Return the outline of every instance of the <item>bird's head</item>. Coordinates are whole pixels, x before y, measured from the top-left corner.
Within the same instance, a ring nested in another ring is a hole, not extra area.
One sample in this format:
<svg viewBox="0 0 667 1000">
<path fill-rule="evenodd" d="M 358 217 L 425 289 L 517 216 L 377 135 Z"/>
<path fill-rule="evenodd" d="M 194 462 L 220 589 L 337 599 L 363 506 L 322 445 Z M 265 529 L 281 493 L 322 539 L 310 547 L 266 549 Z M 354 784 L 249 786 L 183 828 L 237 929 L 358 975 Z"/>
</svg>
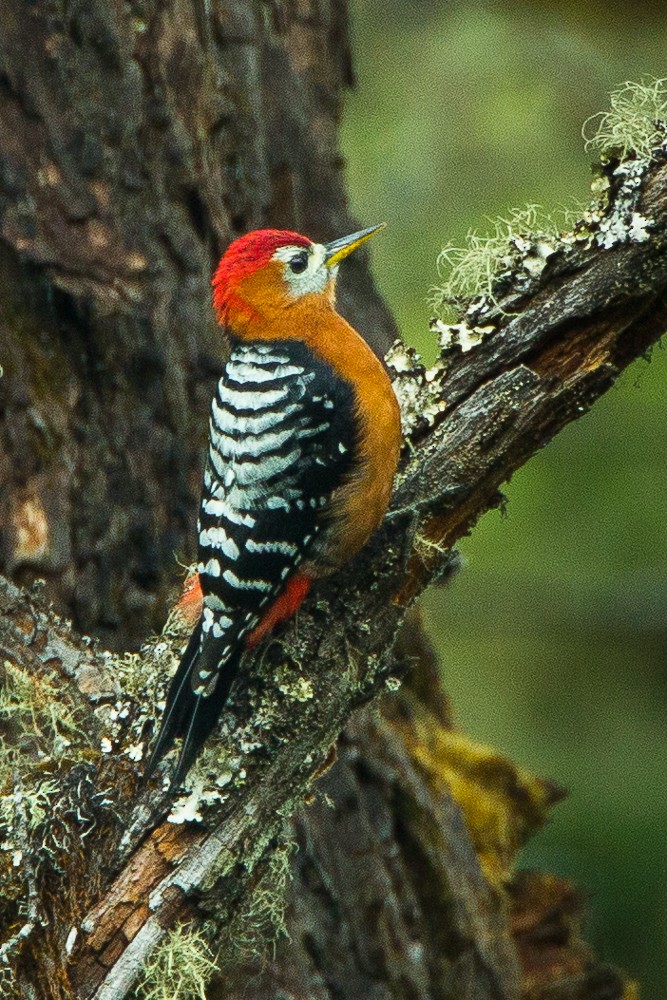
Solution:
<svg viewBox="0 0 667 1000">
<path fill-rule="evenodd" d="M 219 322 L 232 332 L 242 336 L 246 333 L 250 335 L 260 326 L 268 325 L 287 309 L 298 303 L 309 302 L 332 305 L 339 263 L 376 233 L 384 228 L 384 223 L 322 245 L 294 232 L 268 229 L 251 232 L 231 243 L 222 258 L 212 280 L 214 306 Z"/>
</svg>

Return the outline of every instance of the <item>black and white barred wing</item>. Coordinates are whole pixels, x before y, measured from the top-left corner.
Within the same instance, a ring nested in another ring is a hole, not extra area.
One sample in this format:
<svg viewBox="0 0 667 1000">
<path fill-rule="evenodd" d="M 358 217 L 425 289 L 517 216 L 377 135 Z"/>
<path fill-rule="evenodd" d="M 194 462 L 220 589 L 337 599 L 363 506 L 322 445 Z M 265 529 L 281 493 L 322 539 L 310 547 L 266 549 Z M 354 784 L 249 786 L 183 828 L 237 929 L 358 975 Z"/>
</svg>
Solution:
<svg viewBox="0 0 667 1000">
<path fill-rule="evenodd" d="M 325 506 L 349 469 L 353 446 L 352 396 L 340 380 L 302 344 L 281 343 L 238 347 L 233 351 L 212 403 L 209 450 L 199 524 L 199 572 L 205 597 L 202 630 L 215 636 L 222 631 L 238 630 L 239 637 L 252 629 L 312 548 L 319 532 L 326 526 Z"/>
<path fill-rule="evenodd" d="M 309 554 L 326 524 L 327 503 L 349 470 L 354 449 L 352 392 L 301 343 L 281 343 L 236 346 L 212 401 L 209 448 L 199 520 L 199 576 L 204 599 L 201 619 L 191 638 L 169 692 L 163 722 L 148 769 L 149 774 L 177 736 L 185 737 L 173 784 L 178 784 L 217 720 L 237 670 L 248 633 L 268 611 L 290 577 Z"/>
</svg>

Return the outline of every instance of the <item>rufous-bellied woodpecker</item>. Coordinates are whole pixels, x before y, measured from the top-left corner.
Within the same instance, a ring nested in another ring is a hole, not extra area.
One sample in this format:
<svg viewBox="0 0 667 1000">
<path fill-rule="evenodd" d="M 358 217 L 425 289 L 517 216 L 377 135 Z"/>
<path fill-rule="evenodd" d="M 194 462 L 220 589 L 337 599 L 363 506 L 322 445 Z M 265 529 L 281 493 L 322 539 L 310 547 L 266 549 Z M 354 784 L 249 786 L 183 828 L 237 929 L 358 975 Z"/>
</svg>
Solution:
<svg viewBox="0 0 667 1000">
<path fill-rule="evenodd" d="M 359 334 L 336 312 L 334 295 L 339 263 L 384 226 L 375 226 L 323 245 L 290 231 L 260 230 L 233 241 L 222 258 L 213 278 L 213 300 L 218 320 L 233 345 L 212 402 L 209 446 L 198 525 L 198 578 L 202 599 L 201 614 L 170 686 L 161 727 L 146 771 L 149 776 L 177 737 L 184 739 L 171 787 L 180 784 L 219 717 L 244 652 L 260 643 L 276 624 L 294 614 L 315 579 L 334 572 L 359 551 L 379 525 L 388 506 L 398 460 L 401 437 L 399 407 L 385 368 Z"/>
</svg>

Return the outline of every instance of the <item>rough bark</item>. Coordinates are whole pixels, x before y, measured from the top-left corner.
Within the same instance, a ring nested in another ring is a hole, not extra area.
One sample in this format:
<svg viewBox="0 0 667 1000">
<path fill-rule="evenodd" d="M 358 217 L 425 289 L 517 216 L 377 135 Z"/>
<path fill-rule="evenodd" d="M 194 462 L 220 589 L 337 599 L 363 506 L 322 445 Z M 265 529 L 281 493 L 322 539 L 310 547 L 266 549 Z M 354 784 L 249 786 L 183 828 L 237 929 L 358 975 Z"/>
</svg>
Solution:
<svg viewBox="0 0 667 1000">
<path fill-rule="evenodd" d="M 613 998 L 625 995 L 624 977 L 596 964 L 580 941 L 575 893 L 556 879 L 525 875 L 508 886 L 515 849 L 542 820 L 558 792 L 452 733 L 442 696 L 409 606 L 425 586 L 452 570 L 451 546 L 497 498 L 502 482 L 569 420 L 577 418 L 662 331 L 665 317 L 667 169 L 659 159 L 642 167 L 633 190 L 610 166 L 610 203 L 540 268 L 528 246 L 488 297 L 471 304 L 465 322 L 485 334 L 473 351 L 446 350 L 439 371 L 430 380 L 401 348 L 392 356 L 411 444 L 384 529 L 353 566 L 319 589 L 293 628 L 247 664 L 219 736 L 172 815 L 161 786 L 139 787 L 141 755 L 186 625 L 173 616 L 166 633 L 136 657 L 101 656 L 33 596 L 3 585 L 1 639 L 6 660 L 1 717 L 5 744 L 20 750 L 1 768 L 5 891 L 0 911 L 7 996 L 108 999 L 135 995 L 143 961 L 180 921 L 206 922 L 223 972 L 211 995 L 223 997 L 329 997 Z M 207 403 L 223 350 L 207 313 L 210 263 L 236 231 L 270 222 L 327 236 L 348 229 L 336 135 L 341 89 L 351 78 L 343 3 L 216 4 L 32 6 L 15 1 L 3 7 L 0 78 L 0 276 L 2 295 L 4 547 L 7 570 L 22 583 L 46 574 L 51 597 L 83 627 L 125 648 L 158 621 L 173 570 L 173 550 L 189 555 Z M 359 262 L 345 278 L 347 314 L 383 349 L 394 329 Z M 251 954 L 274 935 L 289 869 L 287 925 L 292 935 L 262 967 Z M 360 707 L 402 675 L 415 657 L 418 665 L 402 692 L 384 696 L 382 712 Z M 628 208 L 651 221 L 643 240 L 628 226 Z M 313 777 L 331 763 L 333 745 L 348 722 L 336 762 L 313 790 Z M 300 848 L 290 860 L 285 844 L 295 838 Z"/>
<path fill-rule="evenodd" d="M 163 621 L 167 587 L 174 585 L 174 552 L 185 558 L 193 554 L 192 514 L 198 492 L 208 404 L 225 349 L 209 308 L 210 269 L 232 237 L 261 225 L 291 227 L 323 239 L 355 228 L 347 210 L 337 132 L 343 88 L 352 81 L 345 4 L 182 0 L 171 3 L 25 3 L 9 0 L 0 12 L 0 355 L 4 369 L 2 439 L 2 564 L 21 583 L 45 576 L 52 597 L 72 614 L 78 627 L 122 646 L 140 641 Z M 386 350 L 396 331 L 361 258 L 351 264 L 342 304 L 376 344 Z"/>
</svg>

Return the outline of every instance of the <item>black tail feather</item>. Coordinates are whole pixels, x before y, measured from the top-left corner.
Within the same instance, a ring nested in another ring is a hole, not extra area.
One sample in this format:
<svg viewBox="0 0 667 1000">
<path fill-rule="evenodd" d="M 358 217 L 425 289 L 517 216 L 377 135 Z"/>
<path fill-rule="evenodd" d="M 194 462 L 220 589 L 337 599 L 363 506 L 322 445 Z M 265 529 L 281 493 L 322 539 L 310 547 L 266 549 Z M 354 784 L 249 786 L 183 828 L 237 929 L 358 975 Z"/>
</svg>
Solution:
<svg viewBox="0 0 667 1000">
<path fill-rule="evenodd" d="M 191 669 L 196 659 L 200 643 L 200 629 L 198 625 L 193 631 L 176 673 L 172 679 L 168 693 L 165 710 L 161 721 L 160 730 L 144 773 L 144 780 L 149 780 L 153 775 L 158 765 L 171 747 L 181 727 L 182 719 L 187 703 L 187 694 L 190 687 L 189 680 Z"/>
<path fill-rule="evenodd" d="M 215 692 L 206 698 L 204 695 L 194 696 L 194 705 L 184 737 L 176 769 L 173 775 L 170 787 L 172 792 L 181 784 L 218 720 L 227 697 L 235 671 L 227 675 L 227 668 L 230 664 L 225 664 L 225 676 L 219 679 Z"/>
<path fill-rule="evenodd" d="M 209 634 L 201 646 L 201 622 L 194 630 L 170 686 L 160 730 L 144 773 L 144 780 L 148 780 L 154 773 L 159 763 L 171 748 L 176 738 L 183 737 L 183 743 L 176 768 L 170 786 L 172 792 L 181 783 L 218 720 L 237 672 L 243 650 L 233 650 L 222 666 L 220 650 L 229 644 L 229 635 L 217 640 Z M 218 672 L 218 681 L 211 695 L 195 694 L 191 680 L 195 671 L 199 671 L 202 667 Z"/>
</svg>

